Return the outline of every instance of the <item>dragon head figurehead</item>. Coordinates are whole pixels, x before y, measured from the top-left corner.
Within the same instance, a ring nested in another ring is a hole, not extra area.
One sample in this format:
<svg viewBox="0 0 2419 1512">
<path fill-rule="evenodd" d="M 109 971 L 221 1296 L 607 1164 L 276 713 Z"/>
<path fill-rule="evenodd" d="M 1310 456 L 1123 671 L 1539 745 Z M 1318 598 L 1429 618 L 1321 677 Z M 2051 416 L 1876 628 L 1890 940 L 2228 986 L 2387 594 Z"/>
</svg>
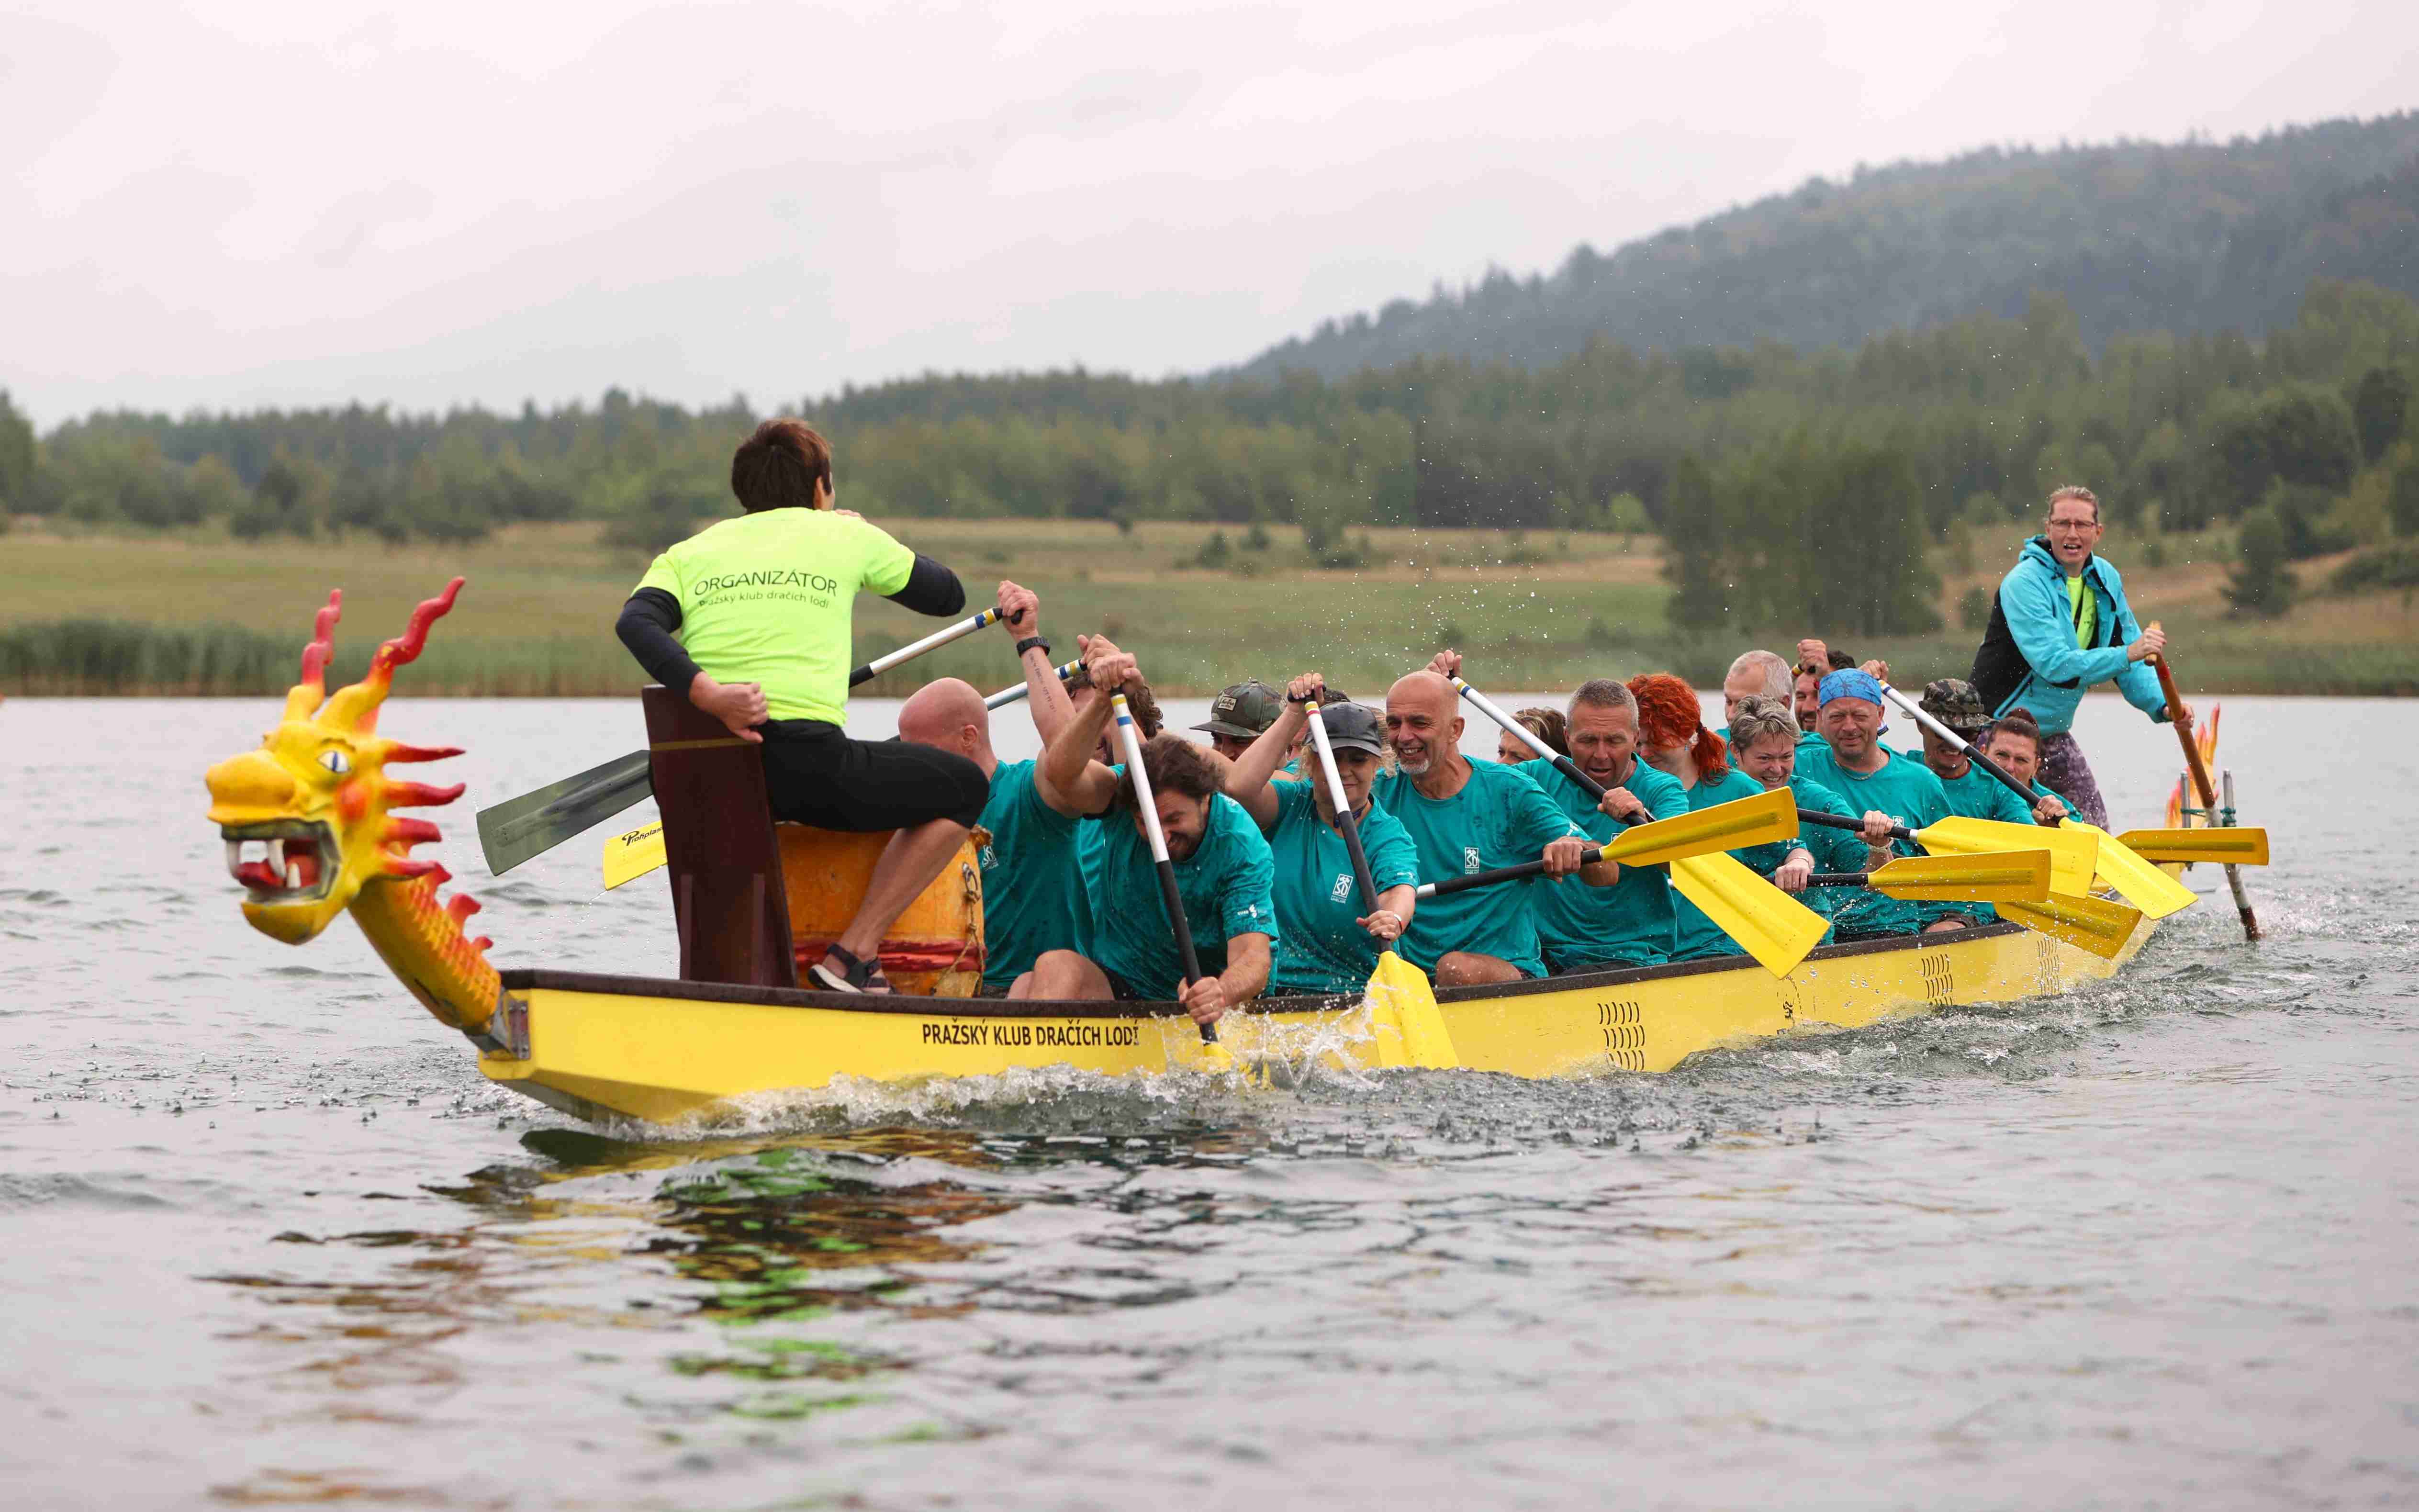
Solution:
<svg viewBox="0 0 2419 1512">
<path fill-rule="evenodd" d="M 411 846 L 440 838 L 435 824 L 393 814 L 393 810 L 452 803 L 464 787 L 434 787 L 388 777 L 387 766 L 458 756 L 458 748 L 413 747 L 377 735 L 377 722 L 395 669 L 419 657 L 433 622 L 449 611 L 464 581 L 456 577 L 442 594 L 417 606 L 403 635 L 380 645 L 362 681 L 327 694 L 326 673 L 341 612 L 341 591 L 332 591 L 301 657 L 301 679 L 288 694 L 282 720 L 256 749 L 217 764 L 207 773 L 211 822 L 221 827 L 230 871 L 245 889 L 242 912 L 254 928 L 287 944 L 302 944 L 317 936 L 340 911 L 349 909 L 391 967 L 442 1021 L 476 1032 L 496 1005 L 499 982 L 483 956 L 489 940 L 465 938 L 459 926 L 479 905 L 465 894 L 439 905 L 436 887 L 451 878 L 438 862 L 410 856 Z"/>
</svg>

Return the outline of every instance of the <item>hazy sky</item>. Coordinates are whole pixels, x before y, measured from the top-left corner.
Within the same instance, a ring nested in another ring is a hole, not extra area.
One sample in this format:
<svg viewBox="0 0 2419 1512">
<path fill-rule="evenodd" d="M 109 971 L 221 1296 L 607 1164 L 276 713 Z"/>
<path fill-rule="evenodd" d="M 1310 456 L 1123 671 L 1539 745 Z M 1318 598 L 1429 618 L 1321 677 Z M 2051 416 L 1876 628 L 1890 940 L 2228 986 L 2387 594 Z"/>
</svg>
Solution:
<svg viewBox="0 0 2419 1512">
<path fill-rule="evenodd" d="M 157 5 L 12 0 L 0 21 L 0 380 L 44 425 L 96 406 L 169 409 L 390 400 L 416 409 L 593 396 L 610 384 L 692 403 L 745 392 L 758 407 L 917 371 L 1084 365 L 1160 375 L 1240 360 L 1321 319 L 1504 268 L 1551 268 L 1580 239 L 1603 247 L 1855 165 L 2003 143 L 2253 132 L 2273 125 L 2419 106 L 2419 8 L 2408 0 L 1938 1 L 1918 5 L 1455 3 L 1130 8 L 1111 15 L 1034 0 L 1001 6 L 624 4 Z"/>
</svg>

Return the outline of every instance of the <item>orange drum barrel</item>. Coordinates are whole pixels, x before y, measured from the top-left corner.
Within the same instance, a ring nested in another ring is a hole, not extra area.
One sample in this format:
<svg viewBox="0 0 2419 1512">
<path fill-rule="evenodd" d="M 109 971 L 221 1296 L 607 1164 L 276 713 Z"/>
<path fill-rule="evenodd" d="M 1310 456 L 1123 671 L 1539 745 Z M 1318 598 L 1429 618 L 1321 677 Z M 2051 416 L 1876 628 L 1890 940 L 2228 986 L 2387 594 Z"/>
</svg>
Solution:
<svg viewBox="0 0 2419 1512">
<path fill-rule="evenodd" d="M 968 998 L 978 995 L 984 961 L 983 922 L 978 849 L 992 839 L 988 831 L 977 827 L 934 881 L 904 911 L 886 934 L 880 949 L 880 965 L 896 991 L 903 995 Z M 875 863 L 895 832 L 846 833 L 782 822 L 775 825 L 787 895 L 799 983 L 812 986 L 809 972 L 854 917 L 869 887 Z"/>
</svg>

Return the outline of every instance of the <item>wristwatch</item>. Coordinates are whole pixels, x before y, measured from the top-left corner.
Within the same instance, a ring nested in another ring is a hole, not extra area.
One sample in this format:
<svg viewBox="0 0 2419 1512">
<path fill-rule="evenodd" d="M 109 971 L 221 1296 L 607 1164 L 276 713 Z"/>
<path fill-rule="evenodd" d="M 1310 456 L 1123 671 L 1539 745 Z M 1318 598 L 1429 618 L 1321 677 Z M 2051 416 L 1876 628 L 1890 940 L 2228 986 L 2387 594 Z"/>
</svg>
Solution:
<svg viewBox="0 0 2419 1512">
<path fill-rule="evenodd" d="M 1015 654 L 1021 658 L 1026 652 L 1038 648 L 1047 656 L 1052 650 L 1050 640 L 1040 636 L 1037 635 L 1023 639 L 1015 643 Z"/>
</svg>

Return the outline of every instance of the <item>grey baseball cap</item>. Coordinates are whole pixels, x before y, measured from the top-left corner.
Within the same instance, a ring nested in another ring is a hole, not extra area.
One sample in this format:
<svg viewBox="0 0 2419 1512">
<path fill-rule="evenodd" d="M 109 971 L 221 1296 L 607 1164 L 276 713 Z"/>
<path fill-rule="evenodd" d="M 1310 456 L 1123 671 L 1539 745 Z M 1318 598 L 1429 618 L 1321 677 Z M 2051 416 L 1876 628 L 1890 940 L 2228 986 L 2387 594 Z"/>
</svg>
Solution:
<svg viewBox="0 0 2419 1512">
<path fill-rule="evenodd" d="M 1191 728 L 1218 735 L 1254 740 L 1274 723 L 1284 708 L 1283 695 L 1259 681 L 1254 680 L 1225 687 L 1211 702 L 1209 721 Z"/>
<path fill-rule="evenodd" d="M 1357 703 L 1322 704 L 1319 717 L 1323 720 L 1330 743 L 1335 748 L 1359 750 L 1373 755 L 1382 755 L 1385 747 L 1383 717 L 1378 710 Z"/>
</svg>

